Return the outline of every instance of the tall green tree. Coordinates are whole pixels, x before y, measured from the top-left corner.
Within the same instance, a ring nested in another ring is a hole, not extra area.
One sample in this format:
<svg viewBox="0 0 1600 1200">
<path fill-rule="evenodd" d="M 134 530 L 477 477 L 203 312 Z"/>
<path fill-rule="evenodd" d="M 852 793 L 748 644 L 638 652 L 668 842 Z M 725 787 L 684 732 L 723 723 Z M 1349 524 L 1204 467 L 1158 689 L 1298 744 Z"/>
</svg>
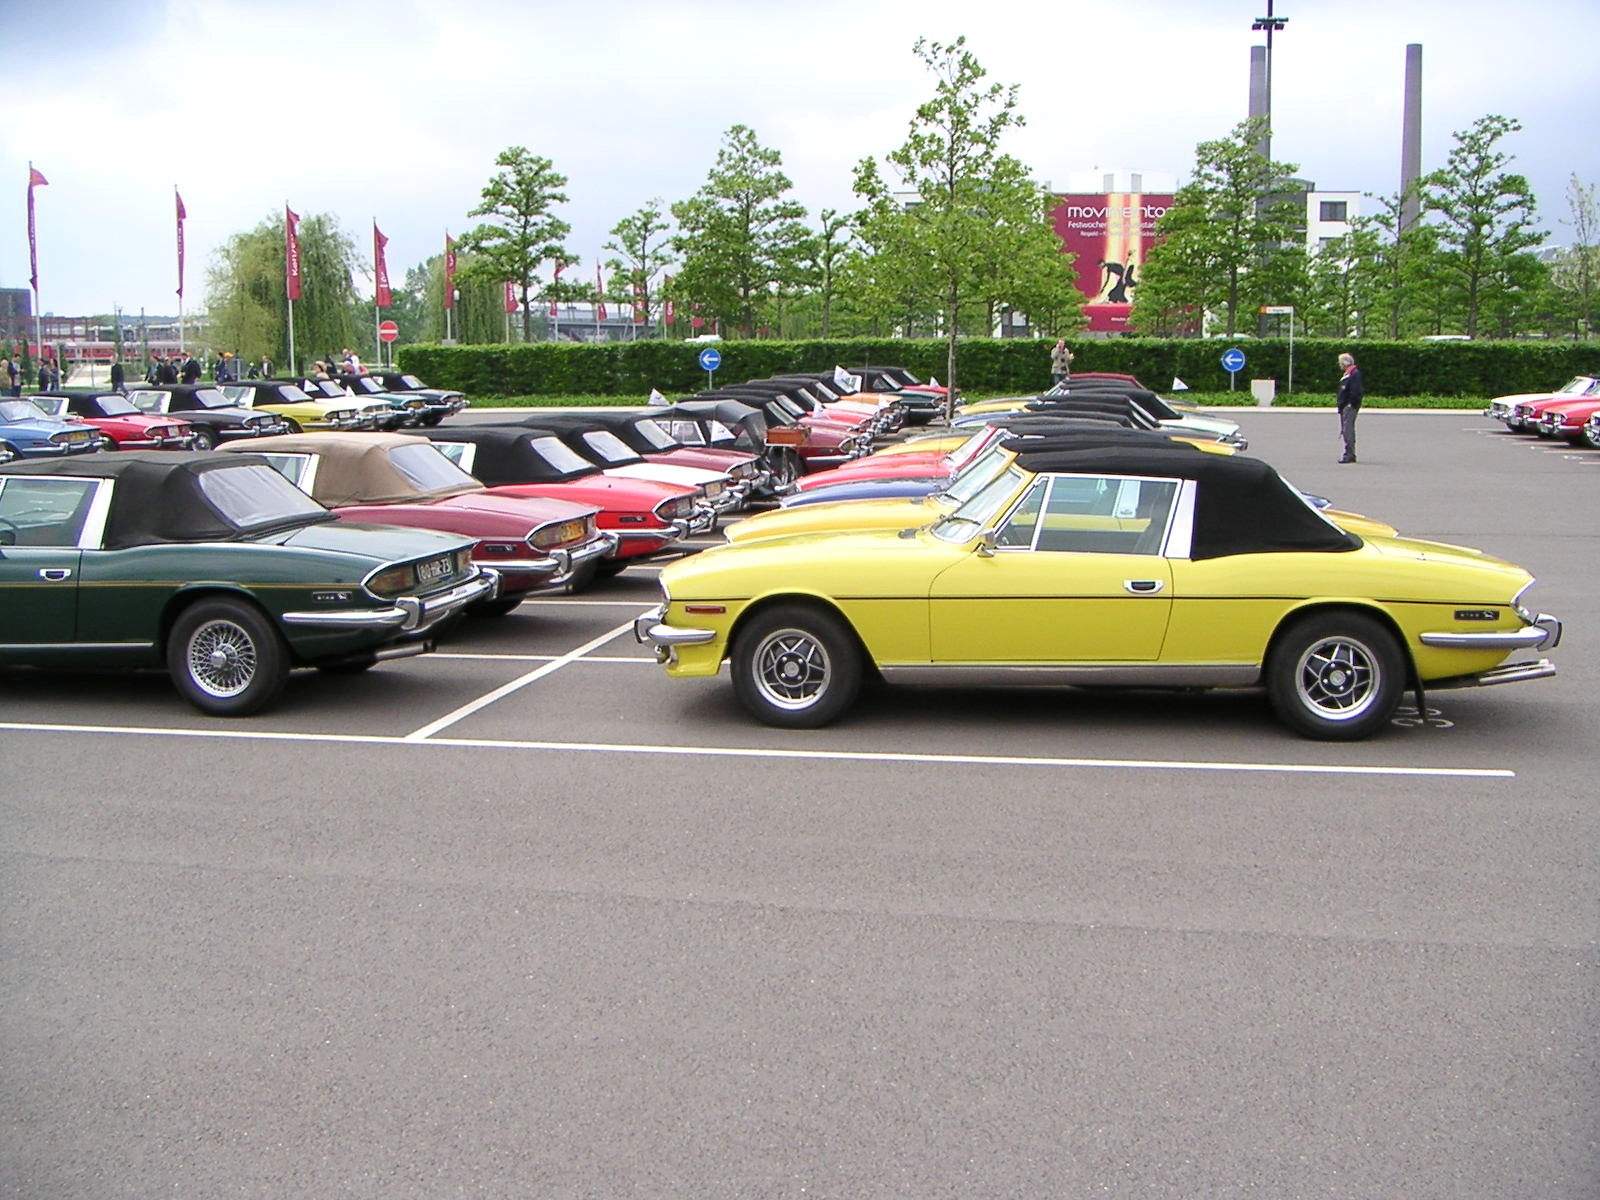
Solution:
<svg viewBox="0 0 1600 1200">
<path fill-rule="evenodd" d="M 285 221 L 280 211 L 250 231 L 234 235 L 217 250 L 208 269 L 207 304 L 215 350 L 231 350 L 247 361 L 269 356 L 294 372 L 313 359 L 337 354 L 342 348 L 365 342 L 356 322 L 358 307 L 354 279 L 357 261 L 355 243 L 330 214 L 309 214 L 298 221 L 297 234 L 300 253 L 301 295 L 293 310 L 297 364 L 287 362 L 288 312 L 285 279 Z"/>
<path fill-rule="evenodd" d="M 612 251 L 618 256 L 608 260 L 609 282 L 629 304 L 641 304 L 647 319 L 658 291 L 657 283 L 664 270 L 675 261 L 668 251 L 667 235 L 671 229 L 670 221 L 665 220 L 661 201 L 653 198 L 633 214 L 620 220 L 611 230 L 612 239 L 604 244 L 603 249 Z"/>
<path fill-rule="evenodd" d="M 1153 328 L 1153 312 L 1197 311 L 1220 315 L 1224 334 L 1232 336 L 1241 330 L 1242 319 L 1265 303 L 1291 303 L 1287 295 L 1303 290 L 1303 241 L 1297 234 L 1303 220 L 1298 207 L 1288 196 L 1285 185 L 1298 169 L 1294 164 L 1274 162 L 1259 151 L 1266 123 L 1259 118 L 1240 123 L 1224 138 L 1198 144 L 1194 178 L 1176 193 L 1173 206 L 1157 226 L 1163 239 L 1148 255 L 1133 318 L 1140 329 Z"/>
<path fill-rule="evenodd" d="M 467 215 L 491 218 L 464 233 L 458 242 L 462 250 L 472 252 L 471 265 L 461 267 L 457 280 L 502 283 L 509 281 L 517 288 L 524 341 L 532 338 L 532 304 L 538 293 L 536 274 L 542 262 L 572 260 L 562 241 L 570 232 L 570 226 L 551 212 L 556 205 L 567 203 L 567 177 L 554 170 L 552 160 L 531 154 L 522 146 L 512 146 L 501 152 L 494 162 L 500 169 L 482 189 L 480 203 Z"/>
<path fill-rule="evenodd" d="M 1017 86 L 983 82 L 988 74 L 960 37 L 948 45 L 919 38 L 912 50 L 935 79 L 934 95 L 916 109 L 906 141 L 885 159 L 903 189 L 917 193 L 914 203 L 906 204 L 891 190 L 871 159 L 857 166 L 854 187 L 867 205 L 858 220 L 862 239 L 871 253 L 890 257 L 890 268 L 907 270 L 909 299 L 937 297 L 947 353 L 947 382 L 953 402 L 957 380 L 957 341 L 965 316 L 986 312 L 998 292 L 986 255 L 997 241 L 997 219 L 1020 231 L 1030 220 L 1005 202 L 1018 198 L 1008 186 L 1004 195 L 994 181 L 1027 176 L 1024 168 L 1001 153 L 1000 142 L 1006 131 L 1026 123 L 1017 109 Z M 1039 234 L 1053 239 L 1040 201 L 1034 225 Z"/>
<path fill-rule="evenodd" d="M 1554 285 L 1563 298 L 1563 307 L 1572 312 L 1578 336 L 1593 336 L 1600 327 L 1600 268 L 1600 210 L 1597 206 L 1595 184 L 1583 184 L 1575 173 L 1569 180 L 1566 192 L 1570 218 L 1560 220 L 1572 230 L 1572 245 L 1563 249 L 1554 262 Z"/>
<path fill-rule="evenodd" d="M 683 264 L 673 291 L 700 304 L 704 315 L 752 336 L 761 314 L 775 295 L 795 289 L 803 275 L 802 255 L 808 236 L 803 205 L 783 197 L 793 186 L 781 169 L 781 154 L 760 145 L 753 130 L 741 124 L 729 128 L 706 182 L 693 196 L 670 207 L 680 231 L 671 241 Z"/>
<path fill-rule="evenodd" d="M 1455 143 L 1444 168 L 1429 174 L 1423 181 L 1423 202 L 1438 232 L 1443 274 L 1457 293 L 1467 336 L 1477 336 L 1486 306 L 1494 310 L 1498 332 L 1514 331 L 1515 294 L 1526 287 L 1536 274 L 1529 252 L 1543 241 L 1545 234 L 1534 227 L 1536 200 L 1524 175 L 1504 171 L 1513 157 L 1496 147 L 1502 138 L 1523 128 L 1516 120 L 1493 114 L 1479 118 L 1469 130 L 1454 132 Z"/>
<path fill-rule="evenodd" d="M 818 231 L 806 243 L 804 258 L 811 286 L 818 300 L 820 311 L 820 335 L 824 340 L 831 336 L 834 298 L 841 267 L 850 250 L 853 237 L 849 219 L 830 208 L 820 211 Z"/>
</svg>

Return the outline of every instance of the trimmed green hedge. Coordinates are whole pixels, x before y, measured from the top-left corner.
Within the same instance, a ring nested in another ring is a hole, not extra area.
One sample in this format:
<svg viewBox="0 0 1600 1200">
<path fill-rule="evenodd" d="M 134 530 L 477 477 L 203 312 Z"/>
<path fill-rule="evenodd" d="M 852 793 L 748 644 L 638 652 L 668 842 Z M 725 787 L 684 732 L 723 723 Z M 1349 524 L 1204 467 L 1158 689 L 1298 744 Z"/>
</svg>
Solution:
<svg viewBox="0 0 1600 1200">
<path fill-rule="evenodd" d="M 707 387 L 707 377 L 696 361 L 703 344 L 654 340 L 598 344 L 551 343 L 475 346 L 410 345 L 397 348 L 397 365 L 436 386 L 454 387 L 480 397 L 590 394 L 645 397 L 653 387 L 671 398 Z M 1430 395 L 1478 398 L 1551 389 L 1576 374 L 1600 374 L 1600 344 L 1565 342 L 1347 342 L 1328 339 L 1297 339 L 1294 349 L 1295 393 L 1333 393 L 1338 381 L 1337 355 L 1346 349 L 1357 357 L 1369 396 Z M 1246 398 L 1250 379 L 1276 378 L 1280 395 L 1288 382 L 1288 342 L 1276 339 L 1219 340 L 1121 338 L 1104 340 L 1072 339 L 1075 371 L 1129 372 L 1163 393 L 1177 376 L 1196 392 L 1227 392 L 1229 376 L 1219 361 L 1224 350 L 1236 346 L 1248 356 L 1236 384 Z M 945 375 L 945 343 L 929 339 L 852 339 L 827 341 L 731 341 L 718 344 L 723 364 L 714 377 L 719 385 L 792 372 L 831 370 L 835 365 L 890 364 L 904 367 L 924 378 Z M 962 390 L 1025 391 L 1048 387 L 1050 342 L 1044 339 L 962 339 L 959 366 Z"/>
</svg>

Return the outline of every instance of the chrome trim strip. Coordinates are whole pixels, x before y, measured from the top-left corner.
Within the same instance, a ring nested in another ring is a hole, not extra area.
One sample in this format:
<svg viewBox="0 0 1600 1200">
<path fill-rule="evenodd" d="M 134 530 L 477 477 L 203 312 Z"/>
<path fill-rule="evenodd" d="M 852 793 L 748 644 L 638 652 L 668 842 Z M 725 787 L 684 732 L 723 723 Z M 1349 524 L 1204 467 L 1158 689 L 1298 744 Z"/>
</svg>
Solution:
<svg viewBox="0 0 1600 1200">
<path fill-rule="evenodd" d="M 1532 625 L 1521 629 L 1474 632 L 1423 632 L 1418 637 L 1423 645 L 1438 648 L 1477 650 L 1509 650 L 1529 648 L 1554 648 L 1560 641 L 1563 626 L 1558 619 L 1547 614 L 1539 614 Z"/>
<path fill-rule="evenodd" d="M 1054 685 L 1180 687 L 1250 687 L 1259 684 L 1262 670 L 1259 664 L 1186 664 L 1124 663 L 1051 665 L 990 663 L 956 664 L 918 664 L 880 664 L 882 675 L 897 682 L 921 683 L 933 685 L 1010 686 Z"/>
<path fill-rule="evenodd" d="M 708 643 L 716 639 L 716 631 L 699 629 L 674 627 L 661 623 L 667 611 L 663 604 L 638 616 L 633 623 L 634 636 L 638 643 L 651 645 L 660 651 L 679 645 L 695 645 Z"/>
</svg>

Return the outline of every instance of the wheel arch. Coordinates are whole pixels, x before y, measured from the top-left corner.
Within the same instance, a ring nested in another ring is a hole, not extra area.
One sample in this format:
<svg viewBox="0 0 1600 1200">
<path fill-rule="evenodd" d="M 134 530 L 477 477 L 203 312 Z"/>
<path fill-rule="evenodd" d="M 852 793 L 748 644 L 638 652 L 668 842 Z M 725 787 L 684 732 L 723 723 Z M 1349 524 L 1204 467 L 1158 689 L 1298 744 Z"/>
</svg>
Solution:
<svg viewBox="0 0 1600 1200">
<path fill-rule="evenodd" d="M 856 628 L 845 612 L 832 600 L 813 592 L 782 592 L 763 596 L 748 605 L 738 616 L 728 631 L 725 644 L 729 653 L 743 629 L 756 617 L 773 608 L 790 606 L 808 608 L 833 618 L 847 631 L 860 655 L 863 666 L 871 673 L 876 674 L 875 662 Z"/>
<path fill-rule="evenodd" d="M 1264 672 L 1273 659 L 1289 630 L 1302 619 L 1340 614 L 1358 615 L 1376 621 L 1390 633 L 1404 661 L 1407 689 L 1415 689 L 1419 682 L 1411 648 L 1405 635 L 1391 615 L 1380 606 L 1351 600 L 1308 601 L 1284 614 L 1274 630 L 1266 648 L 1262 664 Z"/>
<path fill-rule="evenodd" d="M 224 599 L 248 605 L 275 627 L 278 623 L 249 591 L 237 585 L 217 582 L 197 584 L 184 588 L 169 598 L 160 615 L 159 651 L 165 655 L 172 628 L 181 613 L 195 604 L 209 600 Z M 290 658 L 294 659 L 293 650 L 289 648 Z M 288 648 L 288 638 L 283 638 L 284 644 Z"/>
</svg>

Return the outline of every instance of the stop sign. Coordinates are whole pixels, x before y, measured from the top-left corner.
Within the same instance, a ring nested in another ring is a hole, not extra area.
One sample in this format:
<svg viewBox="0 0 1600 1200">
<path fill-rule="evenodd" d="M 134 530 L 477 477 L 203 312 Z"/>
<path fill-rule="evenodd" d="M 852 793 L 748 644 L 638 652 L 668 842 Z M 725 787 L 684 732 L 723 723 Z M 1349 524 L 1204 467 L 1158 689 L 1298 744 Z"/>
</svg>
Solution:
<svg viewBox="0 0 1600 1200">
<path fill-rule="evenodd" d="M 384 320 L 378 327 L 378 335 L 381 341 L 388 343 L 393 343 L 398 339 L 399 333 L 397 322 L 390 320 Z"/>
</svg>

